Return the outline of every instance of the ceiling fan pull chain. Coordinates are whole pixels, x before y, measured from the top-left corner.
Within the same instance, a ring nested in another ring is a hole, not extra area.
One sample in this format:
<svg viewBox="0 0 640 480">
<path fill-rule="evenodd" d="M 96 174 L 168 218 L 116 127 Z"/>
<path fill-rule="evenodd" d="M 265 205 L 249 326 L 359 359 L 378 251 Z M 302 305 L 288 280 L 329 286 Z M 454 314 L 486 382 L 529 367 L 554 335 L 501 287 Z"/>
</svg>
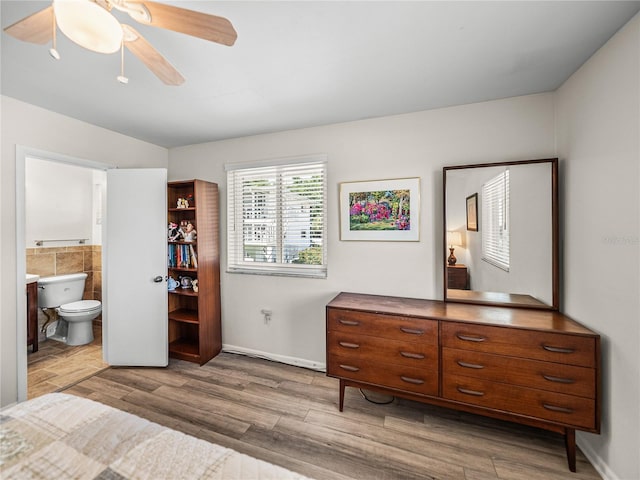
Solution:
<svg viewBox="0 0 640 480">
<path fill-rule="evenodd" d="M 52 12 L 52 46 L 49 50 L 50 55 L 56 60 L 59 60 L 60 58 L 59 52 L 57 51 L 56 30 L 57 30 L 56 25 L 56 19 L 55 14 L 56 13 Z"/>
<path fill-rule="evenodd" d="M 124 37 L 121 43 L 121 67 L 120 74 L 117 78 L 118 81 L 123 84 L 128 84 L 128 79 L 124 74 Z"/>
</svg>

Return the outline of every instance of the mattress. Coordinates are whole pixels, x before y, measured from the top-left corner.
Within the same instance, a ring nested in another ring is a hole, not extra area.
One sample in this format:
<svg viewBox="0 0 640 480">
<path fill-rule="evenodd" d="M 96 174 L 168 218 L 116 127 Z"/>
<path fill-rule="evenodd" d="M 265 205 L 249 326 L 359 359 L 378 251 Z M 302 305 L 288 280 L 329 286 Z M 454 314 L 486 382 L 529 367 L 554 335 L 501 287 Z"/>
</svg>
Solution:
<svg viewBox="0 0 640 480">
<path fill-rule="evenodd" d="M 302 480 L 306 477 L 272 464 L 156 424 L 131 414 L 91 400 L 61 393 L 53 393 L 22 403 L 0 412 L 0 478 L 5 479 L 85 479 L 108 480 L 141 479 L 157 480 L 192 479 L 240 479 L 244 480 L 291 479 Z"/>
</svg>

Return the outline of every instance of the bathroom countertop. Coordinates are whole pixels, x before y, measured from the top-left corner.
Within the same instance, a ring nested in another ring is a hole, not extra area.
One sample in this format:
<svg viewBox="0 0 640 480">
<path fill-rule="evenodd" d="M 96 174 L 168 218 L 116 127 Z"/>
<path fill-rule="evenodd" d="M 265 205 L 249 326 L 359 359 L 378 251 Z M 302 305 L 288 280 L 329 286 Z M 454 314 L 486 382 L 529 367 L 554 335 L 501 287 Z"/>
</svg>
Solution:
<svg viewBox="0 0 640 480">
<path fill-rule="evenodd" d="M 26 276 L 26 282 L 27 284 L 31 283 L 36 282 L 38 281 L 40 277 L 39 275 L 31 274 L 27 273 Z"/>
</svg>

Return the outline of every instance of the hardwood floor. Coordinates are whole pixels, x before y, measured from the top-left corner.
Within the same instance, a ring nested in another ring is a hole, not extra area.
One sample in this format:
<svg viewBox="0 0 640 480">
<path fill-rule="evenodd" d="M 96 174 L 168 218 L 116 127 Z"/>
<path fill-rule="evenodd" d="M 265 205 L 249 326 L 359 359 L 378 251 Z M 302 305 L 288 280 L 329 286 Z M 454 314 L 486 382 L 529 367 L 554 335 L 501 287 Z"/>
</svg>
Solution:
<svg viewBox="0 0 640 480">
<path fill-rule="evenodd" d="M 560 436 L 532 428 L 398 399 L 387 405 L 378 405 L 365 400 L 357 389 L 347 388 L 344 413 L 338 412 L 338 382 L 322 373 L 263 360 L 223 353 L 203 366 L 172 359 L 168 368 L 109 368 L 68 388 L 66 392 L 93 399 L 175 429 L 281 466 L 319 480 L 361 479 L 374 480 L 416 479 L 513 480 L 572 479 L 581 480 L 601 478 L 579 450 L 576 473 L 572 474 L 567 467 L 563 440 Z"/>
<path fill-rule="evenodd" d="M 29 350 L 27 357 L 28 366 L 27 395 L 29 399 L 48 393 L 54 392 L 73 384 L 108 367 L 102 360 L 102 325 L 97 323 L 93 325 L 94 335 L 94 340 L 91 344 L 79 346 L 68 346 L 63 343 L 50 339 L 40 342 L 38 351 L 34 353 Z"/>
</svg>

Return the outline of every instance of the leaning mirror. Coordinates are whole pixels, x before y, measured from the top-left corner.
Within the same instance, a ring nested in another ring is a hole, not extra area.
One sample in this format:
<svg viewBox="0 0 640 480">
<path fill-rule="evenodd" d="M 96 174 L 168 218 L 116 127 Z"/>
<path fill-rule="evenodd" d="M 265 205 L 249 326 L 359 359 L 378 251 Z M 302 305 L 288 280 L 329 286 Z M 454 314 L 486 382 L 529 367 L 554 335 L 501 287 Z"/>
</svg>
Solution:
<svg viewBox="0 0 640 480">
<path fill-rule="evenodd" d="M 444 197 L 444 300 L 450 302 L 499 305 L 557 310 L 559 305 L 557 179 L 557 158 L 524 161 L 443 167 Z"/>
</svg>

